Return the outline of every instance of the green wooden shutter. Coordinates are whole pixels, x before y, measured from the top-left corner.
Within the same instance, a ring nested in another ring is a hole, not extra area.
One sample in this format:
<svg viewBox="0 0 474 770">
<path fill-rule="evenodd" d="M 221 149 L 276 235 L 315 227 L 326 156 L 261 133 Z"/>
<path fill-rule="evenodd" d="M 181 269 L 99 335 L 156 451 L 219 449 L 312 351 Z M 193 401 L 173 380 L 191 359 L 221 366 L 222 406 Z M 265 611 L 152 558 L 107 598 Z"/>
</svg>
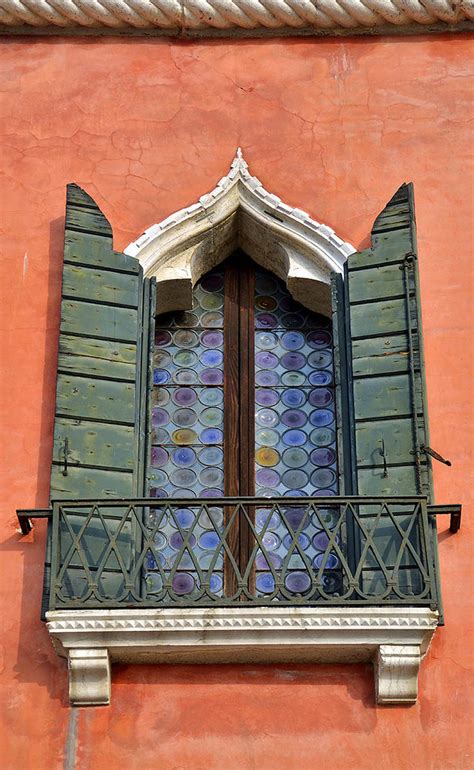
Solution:
<svg viewBox="0 0 474 770">
<path fill-rule="evenodd" d="M 111 226 L 91 197 L 74 183 L 67 186 L 65 237 L 53 452 L 51 478 L 51 500 L 130 497 L 143 495 L 144 407 L 147 377 L 149 281 L 144 280 L 140 264 L 136 259 L 114 251 Z M 84 550 L 92 560 L 98 559 L 108 541 L 102 525 L 97 520 L 83 540 Z M 128 527 L 120 535 L 121 555 L 128 566 L 133 555 L 133 535 Z M 120 580 L 120 575 L 114 577 L 114 565 L 112 560 L 104 574 L 104 582 Z M 75 560 L 70 567 L 77 567 L 78 580 L 83 579 L 80 563 Z M 74 519 L 78 528 L 84 520 L 79 510 Z M 45 583 L 47 595 L 49 580 L 47 564 Z M 114 516 L 111 508 L 110 516 L 112 528 Z"/>
<path fill-rule="evenodd" d="M 352 383 L 352 405 L 354 421 L 353 492 L 362 495 L 403 495 L 424 494 L 431 497 L 431 471 L 428 459 L 421 449 L 428 444 L 428 433 L 424 385 L 421 316 L 419 299 L 416 236 L 412 184 L 403 184 L 375 221 L 372 231 L 372 244 L 370 248 L 350 256 L 346 264 L 345 277 L 346 301 L 346 327 L 348 339 L 348 354 Z"/>
<path fill-rule="evenodd" d="M 421 318 L 418 285 L 417 248 L 412 184 L 403 184 L 377 218 L 372 229 L 372 244 L 370 248 L 350 256 L 346 264 L 344 284 L 348 398 L 352 475 L 351 482 L 352 492 L 361 496 L 407 496 L 421 494 L 431 498 L 431 469 L 429 459 L 422 450 L 428 443 L 428 432 L 424 380 Z M 394 565 L 402 539 L 393 524 L 387 520 L 377 524 L 374 541 L 387 567 Z M 408 592 L 418 590 L 419 573 L 409 552 L 405 550 L 399 580 Z M 374 586 L 383 579 L 376 559 L 369 553 L 363 576 L 365 586 Z M 361 506 L 359 512 L 371 524 L 371 508 Z M 408 528 L 409 517 L 400 515 L 397 520 L 404 530 Z M 418 535 L 415 527 L 410 540 L 416 548 Z M 357 553 L 357 527 L 353 538 Z"/>
</svg>

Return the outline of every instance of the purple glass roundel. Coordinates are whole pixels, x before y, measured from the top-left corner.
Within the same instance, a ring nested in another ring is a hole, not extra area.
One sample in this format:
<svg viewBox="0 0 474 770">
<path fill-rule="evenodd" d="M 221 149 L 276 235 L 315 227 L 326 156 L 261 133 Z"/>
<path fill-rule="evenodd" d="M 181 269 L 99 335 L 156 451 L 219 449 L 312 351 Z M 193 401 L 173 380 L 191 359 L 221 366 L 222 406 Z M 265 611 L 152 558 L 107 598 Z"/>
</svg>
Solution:
<svg viewBox="0 0 474 770">
<path fill-rule="evenodd" d="M 296 352 L 288 352 L 283 355 L 281 359 L 281 363 L 283 367 L 287 370 L 299 370 L 303 368 L 306 360 L 304 355 L 300 353 Z"/>
<path fill-rule="evenodd" d="M 150 489 L 150 497 L 155 498 L 165 498 L 169 495 L 167 493 L 163 488 L 153 487 L 151 488 Z"/>
<path fill-rule="evenodd" d="M 222 430 L 215 428 L 207 428 L 200 433 L 200 439 L 201 443 L 206 444 L 218 444 L 222 443 L 223 438 L 223 434 Z"/>
<path fill-rule="evenodd" d="M 300 349 L 304 346 L 305 341 L 304 336 L 301 332 L 295 331 L 290 331 L 283 334 L 281 339 L 281 343 L 282 347 L 289 351 L 296 351 Z"/>
<path fill-rule="evenodd" d="M 256 354 L 255 359 L 257 366 L 263 369 L 273 369 L 277 366 L 279 362 L 278 357 L 274 354 L 268 351 L 261 351 Z"/>
<path fill-rule="evenodd" d="M 277 319 L 275 315 L 271 313 L 260 313 L 256 315 L 255 324 L 257 329 L 272 329 L 276 327 L 278 323 Z"/>
<path fill-rule="evenodd" d="M 307 511 L 303 508 L 291 508 L 285 511 L 285 516 L 288 523 L 291 528 L 296 531 L 300 526 L 304 519 Z"/>
<path fill-rule="evenodd" d="M 301 430 L 288 430 L 283 434 L 282 439 L 284 444 L 288 446 L 301 446 L 305 444 L 306 440 L 306 434 Z"/>
<path fill-rule="evenodd" d="M 330 384 L 332 381 L 332 375 L 330 371 L 326 370 L 316 371 L 310 372 L 308 379 L 311 385 L 316 386 L 324 386 Z"/>
<path fill-rule="evenodd" d="M 210 591 L 213 593 L 217 593 L 222 590 L 223 584 L 223 580 L 221 576 L 217 573 L 212 573 L 210 580 Z"/>
<path fill-rule="evenodd" d="M 308 548 L 310 541 L 309 537 L 304 533 L 300 533 L 297 538 L 297 542 L 299 547 L 304 550 Z M 293 539 L 292 535 L 288 534 L 284 536 L 283 543 L 286 550 L 288 551 L 292 545 Z M 293 550 L 293 554 L 297 554 L 298 552 L 296 545 Z"/>
<path fill-rule="evenodd" d="M 160 447 L 153 446 L 151 450 L 151 462 L 153 467 L 158 468 L 162 467 L 167 463 L 168 459 L 168 454 L 166 450 Z"/>
<path fill-rule="evenodd" d="M 174 513 L 175 518 L 178 522 L 181 527 L 186 528 L 191 527 L 194 522 L 195 516 L 192 510 L 185 508 L 180 508 L 182 509 L 177 509 Z"/>
<path fill-rule="evenodd" d="M 261 387 L 273 387 L 278 385 L 279 379 L 278 374 L 274 371 L 266 369 L 256 372 L 255 379 L 256 384 Z"/>
<path fill-rule="evenodd" d="M 265 548 L 271 550 L 276 550 L 279 546 L 281 541 L 279 537 L 273 532 L 267 531 L 262 538 L 262 542 Z"/>
<path fill-rule="evenodd" d="M 321 552 L 325 551 L 329 543 L 329 538 L 325 531 L 320 531 L 313 537 L 312 541 L 313 545 L 317 551 L 321 551 Z M 335 540 L 338 545 L 341 540 L 338 535 Z"/>
<path fill-rule="evenodd" d="M 203 532 L 199 539 L 199 544 L 203 549 L 208 550 L 215 549 L 219 544 L 220 540 L 218 535 L 215 531 L 209 530 L 204 532 Z"/>
<path fill-rule="evenodd" d="M 154 369 L 153 374 L 153 385 L 162 385 L 166 383 L 170 378 L 170 374 L 167 370 L 163 369 Z"/>
<path fill-rule="evenodd" d="M 334 450 L 330 448 L 324 447 L 314 449 L 311 453 L 310 457 L 312 464 L 319 466 L 327 466 L 332 465 L 335 461 L 336 456 Z"/>
<path fill-rule="evenodd" d="M 339 561 L 337 557 L 333 554 L 329 553 L 326 560 L 325 569 L 336 569 L 339 565 Z M 314 566 L 319 569 L 321 567 L 325 555 L 322 553 L 318 553 L 315 557 L 313 561 Z"/>
<path fill-rule="evenodd" d="M 153 407 L 152 412 L 152 425 L 155 427 L 162 427 L 166 425 L 170 422 L 170 418 L 168 413 L 165 409 Z"/>
<path fill-rule="evenodd" d="M 255 560 L 255 565 L 258 570 L 267 570 L 271 564 L 274 569 L 280 568 L 283 560 L 278 554 L 270 553 L 265 557 L 262 553 L 259 553 Z"/>
<path fill-rule="evenodd" d="M 206 385 L 218 385 L 222 384 L 223 380 L 223 374 L 222 370 L 216 369 L 207 369 L 202 371 L 199 376 L 202 383 Z"/>
<path fill-rule="evenodd" d="M 307 417 L 304 411 L 297 409 L 289 409 L 282 414 L 281 418 L 281 422 L 288 427 L 293 428 L 299 428 L 305 425 L 307 421 Z"/>
<path fill-rule="evenodd" d="M 286 577 L 285 582 L 285 586 L 287 590 L 293 593 L 304 593 L 309 589 L 311 585 L 311 581 L 310 576 L 305 572 L 299 571 L 295 571 L 290 573 Z"/>
<path fill-rule="evenodd" d="M 203 498 L 215 498 L 222 497 L 223 492 L 219 489 L 215 488 L 206 488 L 208 489 L 203 489 L 201 493 L 200 493 Z"/>
<path fill-rule="evenodd" d="M 264 594 L 268 594 L 272 593 L 275 589 L 275 583 L 273 575 L 269 572 L 265 572 L 257 575 L 256 580 L 256 587 L 257 591 Z"/>
<path fill-rule="evenodd" d="M 281 521 L 279 513 L 274 511 L 270 514 L 270 509 L 261 508 L 257 510 L 256 515 L 256 525 L 258 531 L 262 530 L 266 526 L 271 529 L 277 529 Z"/>
<path fill-rule="evenodd" d="M 182 446 L 173 451 L 172 458 L 173 463 L 179 467 L 189 467 L 193 465 L 196 459 L 195 451 L 190 447 Z"/>
<path fill-rule="evenodd" d="M 320 427 L 324 427 L 330 425 L 334 420 L 334 414 L 330 410 L 322 409 L 318 409 L 311 412 L 309 418 L 310 422 L 313 426 Z"/>
<path fill-rule="evenodd" d="M 160 347 L 164 347 L 170 344 L 172 338 L 170 332 L 163 330 L 157 330 L 155 336 L 155 346 Z"/>
<path fill-rule="evenodd" d="M 260 388 L 255 390 L 255 399 L 257 404 L 268 407 L 273 406 L 278 403 L 279 399 L 279 395 L 277 391 L 269 389 L 264 388 Z"/>
<path fill-rule="evenodd" d="M 203 365 L 207 367 L 217 367 L 223 364 L 223 355 L 222 351 L 214 349 L 207 349 L 201 354 L 200 360 Z"/>
<path fill-rule="evenodd" d="M 213 329 L 204 331 L 201 336 L 201 341 L 202 345 L 208 348 L 220 348 L 223 344 L 223 332 Z"/>
<path fill-rule="evenodd" d="M 169 543 L 173 549 L 178 551 L 182 548 L 184 543 L 184 539 L 180 532 L 177 531 L 172 533 L 169 539 Z M 196 542 L 195 535 L 191 534 L 188 540 L 188 544 L 191 548 L 195 546 Z"/>
<path fill-rule="evenodd" d="M 172 396 L 172 399 L 176 405 L 183 407 L 188 407 L 195 403 L 197 399 L 197 395 L 195 390 L 191 388 L 186 387 L 176 388 Z"/>
<path fill-rule="evenodd" d="M 273 488 L 278 486 L 280 480 L 279 475 L 277 472 L 269 468 L 259 468 L 256 472 L 256 480 L 258 485 L 262 487 L 268 487 Z"/>
<path fill-rule="evenodd" d="M 326 407 L 332 402 L 333 398 L 332 392 L 326 388 L 318 388 L 313 390 L 312 390 L 309 396 L 309 402 L 312 406 L 317 407 Z"/>
<path fill-rule="evenodd" d="M 221 275 L 214 273 L 209 274 L 200 279 L 199 285 L 205 292 L 209 293 L 220 292 L 223 288 L 223 279 Z"/>
<path fill-rule="evenodd" d="M 195 586 L 195 582 L 194 578 L 191 574 L 187 573 L 176 573 L 172 581 L 172 588 L 175 593 L 179 595 L 183 595 L 188 594 L 192 592 Z"/>
<path fill-rule="evenodd" d="M 306 397 L 305 392 L 296 388 L 288 388 L 282 393 L 281 399 L 284 405 L 288 407 L 297 408 L 301 406 L 305 403 Z"/>
<path fill-rule="evenodd" d="M 330 333 L 324 330 L 315 330 L 308 333 L 306 339 L 307 343 L 311 348 L 316 349 L 320 349 L 328 346 L 332 343 L 332 338 Z"/>
</svg>

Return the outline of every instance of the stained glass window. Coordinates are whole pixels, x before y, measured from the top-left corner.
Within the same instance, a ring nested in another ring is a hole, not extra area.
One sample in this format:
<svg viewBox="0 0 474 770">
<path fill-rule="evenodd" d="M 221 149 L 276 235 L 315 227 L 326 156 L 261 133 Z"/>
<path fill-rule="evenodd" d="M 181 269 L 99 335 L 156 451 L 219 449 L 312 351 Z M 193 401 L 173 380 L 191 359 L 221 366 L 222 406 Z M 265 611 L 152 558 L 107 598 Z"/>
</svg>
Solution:
<svg viewBox="0 0 474 770">
<path fill-rule="evenodd" d="M 211 563 L 210 590 L 221 597 L 225 589 L 225 558 L 219 538 L 225 524 L 225 506 L 213 506 L 203 514 L 191 499 L 243 495 L 267 498 L 330 496 L 337 494 L 337 465 L 332 333 L 330 320 L 303 307 L 292 299 L 284 283 L 240 254 L 204 276 L 193 289 L 193 310 L 157 316 L 153 366 L 153 389 L 151 409 L 152 441 L 148 472 L 150 497 L 181 498 L 191 502 L 165 514 L 155 537 L 162 570 L 172 574 L 175 594 L 194 596 L 200 590 L 197 567 L 204 571 Z M 254 551 L 253 564 L 257 594 L 276 598 L 274 574 L 286 559 L 285 588 L 288 593 L 304 593 L 309 587 L 308 563 L 318 569 L 328 538 L 315 517 L 308 517 L 304 506 L 282 508 L 286 521 L 264 504 L 255 507 L 254 529 L 262 534 L 266 554 Z M 159 591 L 162 581 L 151 554 L 146 565 L 148 590 Z M 330 554 L 325 567 L 337 571 L 337 557 Z M 237 435 L 234 443 L 225 432 Z M 187 548 L 183 551 L 183 537 L 187 537 Z M 245 475 L 239 467 L 248 463 Z M 299 529 L 296 547 L 293 535 Z"/>
</svg>

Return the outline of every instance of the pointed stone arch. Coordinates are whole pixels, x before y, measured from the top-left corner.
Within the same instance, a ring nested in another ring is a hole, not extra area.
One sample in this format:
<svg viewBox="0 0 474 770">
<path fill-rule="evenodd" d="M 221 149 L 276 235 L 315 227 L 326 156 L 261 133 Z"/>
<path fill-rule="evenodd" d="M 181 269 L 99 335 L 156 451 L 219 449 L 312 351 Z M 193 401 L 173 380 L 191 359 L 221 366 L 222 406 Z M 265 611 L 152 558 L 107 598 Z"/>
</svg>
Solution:
<svg viewBox="0 0 474 770">
<path fill-rule="evenodd" d="M 188 309 L 192 304 L 192 288 L 202 275 L 225 259 L 237 248 L 241 248 L 258 264 L 274 273 L 285 282 L 291 295 L 309 309 L 330 315 L 330 273 L 341 273 L 346 258 L 356 250 L 348 243 L 339 238 L 331 228 L 315 221 L 305 212 L 287 205 L 276 196 L 268 192 L 257 178 L 252 176 L 239 147 L 227 175 L 221 179 L 211 192 L 202 196 L 198 202 L 173 214 L 159 224 L 153 225 L 125 249 L 125 253 L 135 257 L 140 261 L 146 276 L 155 277 L 157 284 L 157 307 L 163 312 Z"/>
</svg>

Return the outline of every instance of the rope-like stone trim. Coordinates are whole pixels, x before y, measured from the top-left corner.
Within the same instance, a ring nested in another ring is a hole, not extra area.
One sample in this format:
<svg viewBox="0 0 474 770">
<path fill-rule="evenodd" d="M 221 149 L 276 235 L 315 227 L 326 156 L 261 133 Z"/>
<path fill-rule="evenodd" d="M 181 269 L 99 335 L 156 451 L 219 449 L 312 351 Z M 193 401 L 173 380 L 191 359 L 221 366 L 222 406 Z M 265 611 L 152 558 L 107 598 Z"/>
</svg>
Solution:
<svg viewBox="0 0 474 770">
<path fill-rule="evenodd" d="M 7 32 L 9 28 L 66 28 L 119 31 L 128 29 L 161 31 L 163 33 L 196 32 L 204 35 L 212 30 L 231 33 L 237 31 L 276 31 L 286 29 L 303 32 L 323 32 L 353 30 L 363 31 L 391 27 L 407 28 L 420 26 L 420 30 L 436 24 L 438 30 L 448 24 L 450 31 L 465 28 L 465 22 L 474 21 L 474 0 L 67 0 L 0 0 L 0 28 Z"/>
</svg>

